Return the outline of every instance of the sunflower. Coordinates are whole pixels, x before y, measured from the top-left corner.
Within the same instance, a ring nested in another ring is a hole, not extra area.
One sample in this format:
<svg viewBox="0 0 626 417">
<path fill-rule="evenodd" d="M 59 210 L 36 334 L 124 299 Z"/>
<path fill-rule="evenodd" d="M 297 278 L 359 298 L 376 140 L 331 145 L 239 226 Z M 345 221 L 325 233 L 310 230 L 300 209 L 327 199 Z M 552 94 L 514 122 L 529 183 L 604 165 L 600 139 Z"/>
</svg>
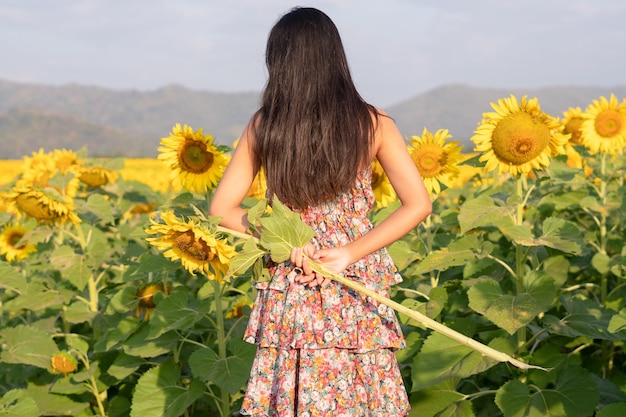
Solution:
<svg viewBox="0 0 626 417">
<path fill-rule="evenodd" d="M 372 169 L 371 184 L 375 198 L 375 203 L 377 208 L 382 208 L 386 207 L 397 199 L 395 191 L 383 169 L 381 163 L 376 159 L 373 160 L 371 171 Z"/>
<path fill-rule="evenodd" d="M 161 145 L 158 149 L 159 153 L 158 159 L 164 161 L 172 170 L 170 177 L 174 180 L 180 182 L 183 188 L 200 193 L 214 189 L 219 182 L 230 159 L 230 155 L 221 150 L 213 144 L 214 139 L 212 135 L 204 135 L 202 128 L 194 132 L 192 128 L 186 125 L 181 128 L 181 124 L 176 124 L 169 136 L 161 139 Z"/>
<path fill-rule="evenodd" d="M 267 187 L 265 175 L 262 168 L 255 177 L 247 194 L 247 197 L 250 197 L 258 199 L 265 199 L 267 191 Z"/>
<path fill-rule="evenodd" d="M 56 168 L 60 170 L 64 175 L 81 164 L 77 153 L 73 151 L 65 149 L 55 149 L 52 153 L 52 158 L 55 162 Z"/>
<path fill-rule="evenodd" d="M 53 188 L 43 188 L 20 184 L 13 188 L 8 195 L 8 200 L 13 203 L 20 212 L 36 219 L 38 222 L 48 224 L 59 224 L 70 223 L 77 224 L 81 221 L 75 212 L 75 208 L 72 199 L 68 199 Z"/>
<path fill-rule="evenodd" d="M 78 367 L 77 361 L 73 355 L 66 351 L 62 351 L 54 354 L 51 358 L 50 364 L 53 373 L 63 373 L 65 378 L 70 373 L 72 373 L 76 371 Z"/>
<path fill-rule="evenodd" d="M 550 165 L 550 156 L 555 156 L 564 152 L 563 146 L 568 142 L 570 136 L 559 132 L 562 128 L 558 120 L 541 111 L 537 98 L 529 100 L 524 95 L 519 103 L 516 96 L 512 95 L 508 98 L 500 99 L 497 104 L 490 103 L 495 112 L 484 113 L 482 120 L 471 139 L 476 144 L 475 151 L 484 153 L 480 158 L 481 163 L 486 161 L 485 169 L 491 171 L 497 168 L 500 173 L 509 173 L 513 175 L 528 174 L 531 169 L 541 169 Z"/>
<path fill-rule="evenodd" d="M 160 223 L 153 218 L 149 219 L 152 225 L 145 231 L 149 234 L 158 234 L 162 236 L 145 239 L 152 245 L 163 251 L 163 255 L 173 261 L 180 260 L 187 271 L 194 275 L 196 271 L 204 272 L 209 278 L 222 282 L 224 276 L 228 269 L 231 259 L 235 254 L 235 248 L 226 241 L 215 236 L 208 227 L 195 218 L 187 221 L 181 220 L 171 211 L 167 211 L 160 216 L 165 223 Z"/>
<path fill-rule="evenodd" d="M 425 128 L 421 136 L 412 136 L 412 140 L 408 146 L 409 153 L 420 173 L 424 181 L 424 183 L 430 195 L 433 196 L 441 192 L 440 182 L 448 183 L 459 175 L 459 170 L 457 166 L 463 159 L 461 152 L 462 147 L 458 142 L 454 141 L 446 143 L 446 140 L 452 137 L 447 129 L 439 129 L 434 135 Z"/>
<path fill-rule="evenodd" d="M 238 299 L 229 311 L 225 314 L 224 318 L 239 318 L 243 316 L 245 306 L 252 308 L 253 304 L 246 295 Z"/>
<path fill-rule="evenodd" d="M 622 153 L 624 146 L 626 146 L 626 99 L 620 103 L 612 93 L 608 101 L 605 97 L 601 97 L 597 100 L 593 100 L 592 104 L 587 107 L 584 113 L 585 120 L 583 122 L 581 128 L 583 145 L 592 152 L 597 152 L 611 154 L 617 154 Z"/>
<path fill-rule="evenodd" d="M 0 234 L 0 255 L 5 255 L 7 262 L 20 261 L 27 258 L 32 253 L 36 251 L 35 245 L 30 244 L 23 238 L 30 230 L 26 228 L 23 224 L 6 224 L 3 228 Z"/>
<path fill-rule="evenodd" d="M 583 112 L 580 107 L 570 107 L 567 111 L 563 112 L 564 118 L 562 122 L 563 128 L 563 133 L 571 135 L 569 142 L 574 145 L 578 145 L 582 144 L 582 134 L 581 127 L 584 120 Z"/>
<path fill-rule="evenodd" d="M 156 305 L 154 301 L 154 295 L 158 292 L 163 292 L 167 294 L 171 294 L 171 286 L 160 283 L 152 283 L 138 287 L 136 291 L 136 297 L 138 300 L 137 308 L 130 311 L 138 318 L 148 320 L 150 317 Z"/>
<path fill-rule="evenodd" d="M 32 152 L 31 156 L 25 156 L 23 159 L 23 172 L 35 171 L 36 172 L 55 172 L 57 168 L 56 167 L 56 162 L 53 157 L 50 153 L 45 153 L 43 148 L 41 148 L 36 152 Z"/>
<path fill-rule="evenodd" d="M 79 169 L 78 177 L 80 181 L 90 187 L 100 187 L 107 184 L 115 182 L 117 178 L 117 173 L 113 171 L 104 168 L 100 166 L 86 166 Z"/>
</svg>

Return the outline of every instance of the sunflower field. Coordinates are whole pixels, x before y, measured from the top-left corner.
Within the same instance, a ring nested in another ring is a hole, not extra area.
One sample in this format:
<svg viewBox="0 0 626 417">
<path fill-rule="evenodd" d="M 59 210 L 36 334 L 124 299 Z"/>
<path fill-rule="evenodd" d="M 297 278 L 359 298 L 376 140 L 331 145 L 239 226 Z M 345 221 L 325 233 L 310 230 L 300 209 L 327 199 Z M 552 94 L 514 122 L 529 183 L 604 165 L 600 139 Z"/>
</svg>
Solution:
<svg viewBox="0 0 626 417">
<path fill-rule="evenodd" d="M 267 208 L 263 175 L 258 176 L 245 202 L 259 239 L 227 230 L 207 213 L 212 194 L 230 160 L 232 147 L 214 145 L 212 135 L 178 124 L 160 142 L 158 159 L 91 159 L 86 150 L 41 150 L 18 161 L 0 161 L 0 416 L 179 417 L 237 415 L 256 349 L 241 339 L 256 295 L 253 280 L 267 279 L 264 258 L 283 259 L 292 247 L 308 241 L 311 230 L 281 203 Z M 544 114 L 537 98 L 509 96 L 496 101 L 477 123 L 471 153 L 465 153 L 445 127 L 407 137 L 407 147 L 431 194 L 433 213 L 425 222 L 388 248 L 403 278 L 384 302 L 398 311 L 408 347 L 396 353 L 412 405 L 411 416 L 503 417 L 586 416 L 619 417 L 626 415 L 626 248 L 626 159 L 626 99 L 600 97 L 585 108 L 569 108 L 560 116 Z M 377 224 L 400 204 L 377 161 L 372 166 L 372 184 L 377 199 L 370 218 Z"/>
</svg>

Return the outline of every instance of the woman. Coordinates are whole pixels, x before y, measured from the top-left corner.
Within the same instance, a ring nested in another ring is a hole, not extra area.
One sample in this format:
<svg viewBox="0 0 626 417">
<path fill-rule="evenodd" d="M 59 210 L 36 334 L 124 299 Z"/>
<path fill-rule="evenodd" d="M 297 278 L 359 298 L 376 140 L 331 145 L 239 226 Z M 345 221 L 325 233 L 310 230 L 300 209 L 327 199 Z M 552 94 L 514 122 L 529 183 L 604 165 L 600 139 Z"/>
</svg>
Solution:
<svg viewBox="0 0 626 417">
<path fill-rule="evenodd" d="M 258 416 L 402 416 L 409 412 L 409 404 L 394 352 L 406 346 L 394 311 L 343 286 L 313 273 L 308 264 L 309 258 L 384 295 L 401 279 L 385 246 L 401 238 L 427 217 L 432 209 L 429 197 L 418 171 L 409 155 L 403 138 L 392 119 L 362 99 L 353 83 L 338 29 L 327 15 L 315 8 L 295 8 L 281 17 L 270 32 L 266 50 L 266 62 L 269 74 L 260 106 L 244 131 L 230 163 L 213 197 L 209 214 L 222 217 L 221 225 L 240 231 L 249 231 L 246 211 L 240 206 L 256 174 L 262 169 L 266 177 L 269 197 L 278 199 L 300 214 L 302 219 L 317 232 L 310 244 L 293 250 L 289 261 L 278 264 L 268 261 L 271 281 L 255 284 L 258 292 L 245 335 L 245 340 L 259 345 L 240 413 Z M 374 228 L 367 216 L 374 200 L 371 184 L 371 165 L 375 158 L 381 163 L 402 205 Z"/>
</svg>

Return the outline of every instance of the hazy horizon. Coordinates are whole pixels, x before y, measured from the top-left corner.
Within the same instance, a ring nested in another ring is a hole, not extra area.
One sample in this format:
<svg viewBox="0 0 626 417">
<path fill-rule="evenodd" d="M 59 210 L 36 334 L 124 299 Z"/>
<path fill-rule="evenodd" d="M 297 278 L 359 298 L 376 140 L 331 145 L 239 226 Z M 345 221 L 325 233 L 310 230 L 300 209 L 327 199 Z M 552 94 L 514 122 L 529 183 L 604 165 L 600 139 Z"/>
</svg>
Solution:
<svg viewBox="0 0 626 417">
<path fill-rule="evenodd" d="M 303 5 L 316 7 L 327 13 L 336 23 L 342 36 L 355 81 L 365 99 L 381 106 L 387 106 L 442 85 L 453 84 L 499 88 L 537 88 L 553 85 L 600 86 L 607 87 L 624 85 L 624 55 L 620 47 L 626 39 L 626 3 L 615 0 L 531 0 L 524 2 L 489 0 L 466 1 L 460 0 L 400 0 L 380 1 L 312 0 Z M 280 15 L 298 3 L 282 0 L 258 2 L 250 0 L 217 1 L 115 0 L 4 0 L 0 6 L 0 53 L 3 57 L 0 79 L 18 82 L 52 85 L 76 84 L 121 90 L 155 90 L 174 83 L 195 90 L 232 93 L 261 91 L 265 81 L 264 50 L 268 31 Z"/>
</svg>

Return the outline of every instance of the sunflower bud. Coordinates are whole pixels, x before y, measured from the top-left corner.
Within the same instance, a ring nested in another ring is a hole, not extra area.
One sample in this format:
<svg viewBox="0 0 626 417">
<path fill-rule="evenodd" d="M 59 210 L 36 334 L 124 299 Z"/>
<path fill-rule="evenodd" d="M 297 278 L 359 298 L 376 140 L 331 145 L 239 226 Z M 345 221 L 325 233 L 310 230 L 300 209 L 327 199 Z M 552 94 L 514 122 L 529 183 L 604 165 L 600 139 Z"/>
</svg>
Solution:
<svg viewBox="0 0 626 417">
<path fill-rule="evenodd" d="M 53 355 L 51 359 L 51 365 L 53 373 L 63 373 L 65 378 L 70 373 L 76 372 L 77 368 L 77 362 L 75 358 L 71 354 L 67 352 L 60 352 Z"/>
</svg>

